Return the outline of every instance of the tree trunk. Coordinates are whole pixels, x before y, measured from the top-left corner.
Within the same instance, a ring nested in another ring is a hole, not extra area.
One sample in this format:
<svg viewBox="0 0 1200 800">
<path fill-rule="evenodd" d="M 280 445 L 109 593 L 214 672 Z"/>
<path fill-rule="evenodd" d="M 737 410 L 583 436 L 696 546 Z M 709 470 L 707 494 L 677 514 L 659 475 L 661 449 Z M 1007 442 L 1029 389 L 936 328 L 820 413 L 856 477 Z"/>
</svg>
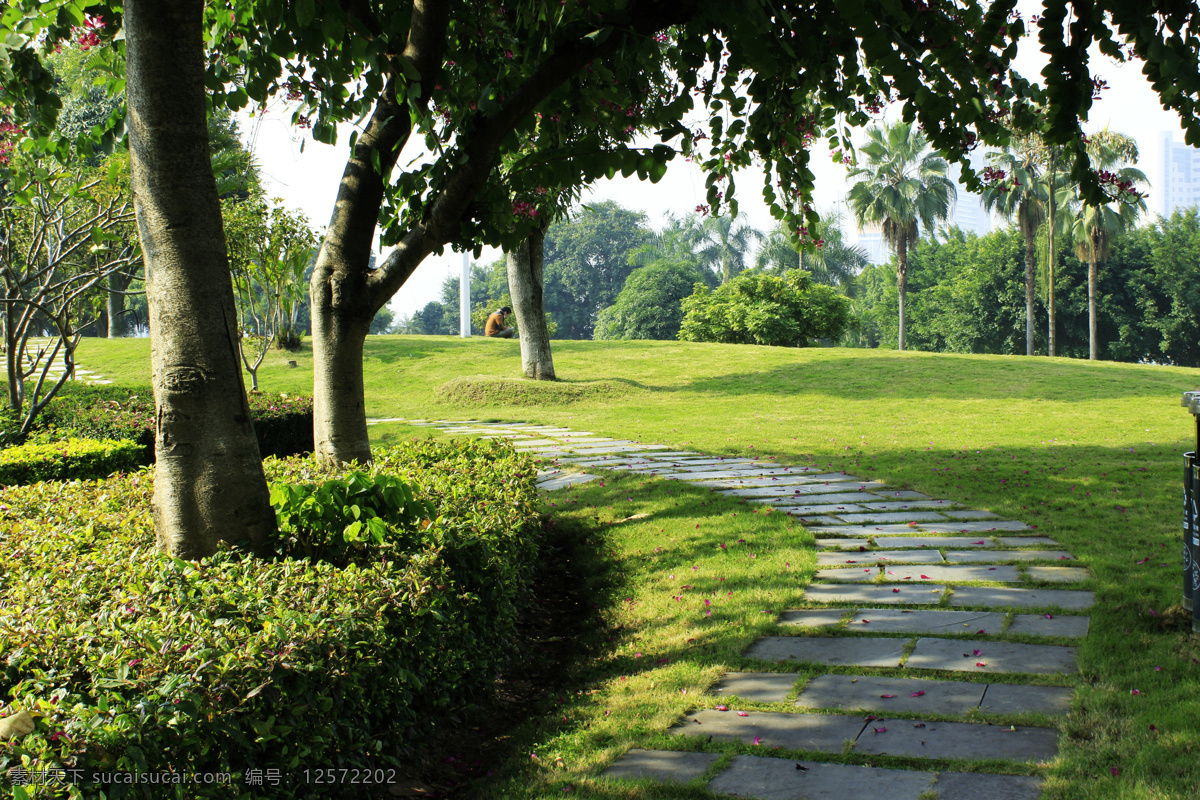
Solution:
<svg viewBox="0 0 1200 800">
<path fill-rule="evenodd" d="M 336 242 L 327 236 L 314 271 L 310 285 L 314 383 L 314 437 L 317 461 L 329 467 L 355 461 L 365 465 L 371 458 L 365 413 L 365 396 L 362 359 L 365 341 L 375 311 L 364 304 L 368 295 L 365 287 L 353 285 L 362 283 L 362 271 L 353 267 Z"/>
<path fill-rule="evenodd" d="M 1025 235 L 1026 252 L 1025 257 L 1025 283 L 1026 305 L 1026 355 L 1031 357 L 1034 353 L 1034 332 L 1035 328 L 1034 311 L 1036 271 L 1036 248 L 1033 232 L 1026 230 Z"/>
<path fill-rule="evenodd" d="M 897 283 L 899 303 L 899 317 L 898 350 L 902 352 L 905 350 L 905 341 L 906 319 L 905 309 L 907 278 L 907 243 L 902 237 L 897 248 Z"/>
<path fill-rule="evenodd" d="M 1088 279 L 1089 340 L 1089 360 L 1098 360 L 1098 336 L 1097 307 L 1096 297 L 1097 293 L 1098 267 L 1098 261 L 1093 258 L 1089 260 Z"/>
<path fill-rule="evenodd" d="M 248 407 L 237 352 L 237 319 L 216 187 L 210 163 L 205 104 L 202 28 L 203 0 L 130 0 L 125 5 L 130 152 L 135 209 L 143 249 L 152 352 L 152 370 L 156 409 L 156 475 L 152 508 L 160 547 L 177 557 L 195 559 L 214 553 L 218 539 L 260 547 L 276 525 Z"/>
<path fill-rule="evenodd" d="M 129 276 L 122 271 L 112 272 L 108 277 L 107 310 L 107 337 L 112 338 L 121 338 L 128 335 L 128 329 L 126 317 L 126 297 L 124 293 L 130 282 Z"/>
<path fill-rule="evenodd" d="M 540 228 L 532 231 L 524 243 L 507 256 L 508 279 L 519 335 L 523 375 L 536 380 L 556 380 L 545 318 L 543 296 L 543 249 L 545 230 Z"/>
</svg>

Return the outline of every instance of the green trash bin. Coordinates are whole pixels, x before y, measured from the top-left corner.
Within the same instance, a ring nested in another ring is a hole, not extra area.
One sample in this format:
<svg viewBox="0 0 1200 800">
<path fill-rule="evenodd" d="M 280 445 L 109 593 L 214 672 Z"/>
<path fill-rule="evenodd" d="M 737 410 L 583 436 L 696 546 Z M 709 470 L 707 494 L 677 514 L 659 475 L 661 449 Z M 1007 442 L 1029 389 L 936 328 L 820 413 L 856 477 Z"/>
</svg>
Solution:
<svg viewBox="0 0 1200 800">
<path fill-rule="evenodd" d="M 1181 403 L 1196 419 L 1197 447 L 1194 452 L 1185 454 L 1184 494 L 1185 500 L 1184 523 L 1184 543 L 1183 600 L 1184 606 L 1192 610 L 1192 631 L 1200 633 L 1200 476 L 1198 472 L 1197 458 L 1200 453 L 1200 392 L 1185 392 Z"/>
</svg>

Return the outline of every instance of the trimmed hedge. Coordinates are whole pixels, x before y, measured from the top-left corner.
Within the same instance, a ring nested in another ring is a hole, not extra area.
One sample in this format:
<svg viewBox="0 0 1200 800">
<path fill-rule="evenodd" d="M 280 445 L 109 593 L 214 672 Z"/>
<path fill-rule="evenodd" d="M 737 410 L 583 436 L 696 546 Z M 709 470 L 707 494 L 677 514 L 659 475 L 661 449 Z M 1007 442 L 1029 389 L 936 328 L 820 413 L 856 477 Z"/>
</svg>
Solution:
<svg viewBox="0 0 1200 800">
<path fill-rule="evenodd" d="M 59 435 L 98 439 L 129 439 L 143 446 L 142 464 L 154 464 L 154 443 L 155 409 L 152 389 L 148 387 L 94 386 L 68 383 L 39 419 L 38 425 Z M 249 405 L 261 455 L 265 457 L 282 457 L 313 452 L 313 418 L 311 397 L 264 393 L 249 395 Z"/>
<path fill-rule="evenodd" d="M 228 549 L 195 564 L 157 554 L 148 508 L 153 485 L 151 472 L 86 483 L 42 483 L 0 491 L 4 514 L 0 529 L 0 654 L 0 717 L 30 711 L 37 728 L 0 749 L 0 776 L 18 766 L 32 772 L 69 766 L 91 772 L 231 772 L 233 784 L 152 786 L 77 785 L 83 797 L 213 798 L 218 797 L 330 797 L 330 786 L 306 783 L 304 771 L 319 768 L 373 769 L 396 780 L 421 738 L 491 690 L 497 670 L 509 656 L 538 551 L 539 532 L 533 462 L 504 445 L 423 440 L 378 453 L 370 472 L 401 478 L 437 516 L 400 527 L 376 553 L 342 568 L 320 561 L 282 557 L 267 561 Z M 268 460 L 265 465 L 271 482 L 314 483 L 349 475 L 318 473 L 310 460 Z M 245 781 L 247 770 L 280 770 L 281 785 L 249 786 Z M 67 797 L 67 790 L 38 787 L 40 797 Z"/>
<path fill-rule="evenodd" d="M 49 480 L 85 480 L 105 477 L 116 472 L 134 471 L 142 465 L 143 447 L 136 442 L 127 440 L 66 439 L 61 441 L 33 442 L 0 450 L 0 485 L 17 485 Z"/>
</svg>

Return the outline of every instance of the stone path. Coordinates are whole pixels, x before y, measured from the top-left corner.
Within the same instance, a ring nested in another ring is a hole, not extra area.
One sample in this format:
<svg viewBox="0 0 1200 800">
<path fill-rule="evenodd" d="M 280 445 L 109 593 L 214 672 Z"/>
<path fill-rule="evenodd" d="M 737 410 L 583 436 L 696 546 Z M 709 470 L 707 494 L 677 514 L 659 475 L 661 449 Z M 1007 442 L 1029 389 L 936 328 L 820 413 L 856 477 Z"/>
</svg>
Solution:
<svg viewBox="0 0 1200 800">
<path fill-rule="evenodd" d="M 89 384 L 112 384 L 112 380 L 106 379 L 101 375 L 81 367 L 76 362 L 74 379 Z M 51 363 L 47 379 L 56 381 L 63 374 L 64 364 L 61 350 Z M 47 356 L 53 347 L 55 341 L 47 339 L 30 339 L 30 348 L 35 354 L 39 347 L 45 348 Z M 27 352 L 26 362 L 33 363 Z"/>
<path fill-rule="evenodd" d="M 662 750 L 630 750 L 602 774 L 605 779 L 705 785 L 714 793 L 766 800 L 927 800 L 1035 800 L 1041 793 L 1041 779 L 1025 773 L 1056 757 L 1058 733 L 1052 724 L 1071 708 L 1078 642 L 1087 635 L 1093 592 L 1069 587 L 1087 579 L 1090 571 L 1056 541 L 1013 519 L 851 475 L 748 458 L 724 458 L 551 426 L 454 420 L 403 420 L 457 434 L 504 438 L 548 464 L 538 474 L 538 488 L 549 491 L 598 478 L 586 469 L 615 469 L 685 481 L 755 503 L 769 503 L 815 531 L 818 565 L 814 581 L 778 619 L 777 635 L 761 637 L 743 653 L 745 670 L 726 673 L 705 699 L 669 732 L 683 739 L 737 742 L 783 752 L 789 758 Z M 856 754 L 898 756 L 918 760 L 916 769 L 888 769 L 828 761 L 853 761 Z M 805 753 L 826 754 L 820 762 L 802 760 Z"/>
</svg>

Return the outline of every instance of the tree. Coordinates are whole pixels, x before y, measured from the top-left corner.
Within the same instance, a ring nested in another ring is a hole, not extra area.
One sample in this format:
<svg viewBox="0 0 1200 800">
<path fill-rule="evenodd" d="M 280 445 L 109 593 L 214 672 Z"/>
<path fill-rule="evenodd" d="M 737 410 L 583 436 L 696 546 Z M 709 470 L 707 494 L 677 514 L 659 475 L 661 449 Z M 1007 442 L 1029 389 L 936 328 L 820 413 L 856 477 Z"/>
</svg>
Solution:
<svg viewBox="0 0 1200 800">
<path fill-rule="evenodd" d="M 595 339 L 635 339 L 672 340 L 677 337 L 683 317 L 681 301 L 693 293 L 696 284 L 706 285 L 713 275 L 706 270 L 702 271 L 693 264 L 663 259 L 636 269 L 630 274 L 614 304 L 599 313 L 595 328 Z"/>
<path fill-rule="evenodd" d="M 812 339 L 840 340 L 849 325 L 850 301 L 830 287 L 814 285 L 809 275 L 801 270 L 792 270 L 780 277 L 746 272 L 712 291 L 702 284 L 696 284 L 694 293 L 681 301 L 684 316 L 678 335 L 680 340 L 691 341 L 806 347 Z"/>
<path fill-rule="evenodd" d="M 762 233 L 745 222 L 737 222 L 735 215 L 712 215 L 704 218 L 698 228 L 696 239 L 698 254 L 702 264 L 719 275 L 721 283 L 726 283 L 734 276 L 741 273 L 746 267 L 746 259 L 751 243 L 760 241 L 764 238 Z"/>
<path fill-rule="evenodd" d="M 1015 221 L 1025 243 L 1026 355 L 1034 355 L 1034 307 L 1036 292 L 1036 269 L 1037 257 L 1035 243 L 1037 232 L 1046 218 L 1050 190 L 1041 157 L 1044 150 L 1038 147 L 1034 137 L 1026 136 L 1015 141 L 1013 145 L 988 154 L 989 166 L 983 175 L 988 184 L 981 196 L 985 207 L 988 211 L 997 210 L 1006 218 Z"/>
<path fill-rule="evenodd" d="M 596 315 L 604 308 L 612 305 L 634 267 L 630 262 L 630 254 L 651 238 L 644 214 L 626 209 L 611 201 L 583 207 L 575 217 L 550 225 L 545 238 L 545 305 L 558 323 L 561 339 L 592 339 Z"/>
<path fill-rule="evenodd" d="M 205 109 L 202 0 L 175 0 L 157 3 L 129 0 L 124 7 L 132 179 L 139 232 L 145 256 L 156 408 L 156 475 L 153 505 L 156 533 L 162 548 L 180 558 L 197 558 L 214 553 L 218 538 L 260 547 L 275 525 L 237 357 L 237 319 L 215 179 L 211 168 Z"/>
<path fill-rule="evenodd" d="M 1146 208 L 1144 197 L 1134 186 L 1146 183 L 1146 176 L 1139 170 L 1127 164 L 1137 159 L 1137 146 L 1133 139 L 1124 135 L 1105 132 L 1092 138 L 1088 145 L 1094 160 L 1101 172 L 1101 181 L 1114 189 L 1118 197 L 1109 202 L 1097 203 L 1080 196 L 1073 198 L 1073 212 L 1066 220 L 1066 232 L 1078 258 L 1088 264 L 1089 359 L 1099 359 L 1097 325 L 1097 291 L 1098 265 L 1109 258 L 1111 238 L 1133 226 Z"/>
<path fill-rule="evenodd" d="M 880 224 L 885 242 L 893 249 L 897 259 L 897 282 L 899 301 L 899 327 L 898 350 L 905 350 L 905 302 L 909 248 L 918 238 L 920 227 L 932 232 L 937 221 L 946 219 L 956 193 L 946 160 L 930 151 L 927 137 L 912 123 L 899 122 L 885 128 L 873 127 L 867 130 L 869 142 L 859 150 L 866 158 L 866 165 L 851 170 L 850 177 L 858 179 L 846 195 L 860 227 L 869 224 Z"/>
<path fill-rule="evenodd" d="M 856 276 L 870 264 L 866 250 L 846 242 L 840 215 L 826 213 L 822 220 L 820 246 L 815 248 L 815 253 L 806 255 L 805 248 L 797 246 L 782 225 L 777 225 L 766 238 L 756 257 L 756 268 L 774 274 L 780 274 L 797 267 L 809 271 L 815 283 L 829 286 L 840 287 L 847 296 L 853 296 Z"/>
</svg>

